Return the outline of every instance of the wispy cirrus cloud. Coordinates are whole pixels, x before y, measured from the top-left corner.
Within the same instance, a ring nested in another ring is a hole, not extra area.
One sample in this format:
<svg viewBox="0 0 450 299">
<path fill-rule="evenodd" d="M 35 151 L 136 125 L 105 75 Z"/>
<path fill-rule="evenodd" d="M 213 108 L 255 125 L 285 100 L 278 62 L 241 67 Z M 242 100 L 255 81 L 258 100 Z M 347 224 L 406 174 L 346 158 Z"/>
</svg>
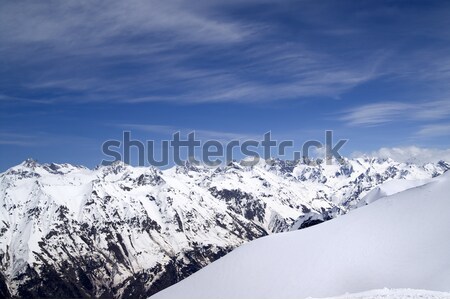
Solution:
<svg viewBox="0 0 450 299">
<path fill-rule="evenodd" d="M 343 112 L 344 116 L 340 117 L 340 120 L 345 122 L 349 125 L 355 126 L 356 125 L 365 125 L 369 126 L 373 125 L 377 125 L 397 120 L 405 111 L 405 109 L 412 109 L 410 104 L 394 102 L 387 102 L 385 103 L 377 103 L 365 105 L 359 107 L 353 108 L 347 111 Z"/>
<path fill-rule="evenodd" d="M 133 0 L 129 1 L 100 1 L 93 4 L 89 1 L 5 2 L 0 5 L 0 52 L 8 65 L 21 68 L 23 73 L 36 75 L 22 76 L 19 86 L 13 78 L 7 81 L 6 86 L 13 90 L 21 89 L 24 98 L 56 103 L 65 102 L 113 102 L 136 103 L 160 101 L 191 103 L 218 102 L 246 102 L 271 101 L 319 96 L 336 97 L 355 86 L 368 81 L 380 75 L 378 67 L 386 57 L 376 52 L 366 51 L 359 53 L 357 60 L 350 62 L 343 58 L 339 59 L 327 51 L 317 51 L 304 42 L 281 42 L 272 37 L 282 30 L 276 23 L 246 18 L 238 18 L 228 12 L 246 5 L 257 5 L 254 1 L 222 3 L 218 1 L 201 1 L 194 4 L 181 1 L 153 1 Z M 339 34 L 354 34 L 355 30 L 345 27 L 332 29 Z M 271 0 L 263 3 L 276 7 Z M 304 20 L 313 21 L 304 14 Z M 319 29 L 325 32 L 329 35 L 328 29 Z"/>
<path fill-rule="evenodd" d="M 433 121 L 443 119 L 450 116 L 450 101 L 446 100 L 436 100 L 432 101 L 411 103 L 397 102 L 385 102 L 362 105 L 342 112 L 339 119 L 349 125 L 354 126 L 373 126 L 395 122 L 402 122 L 406 120 L 417 121 Z"/>
<path fill-rule="evenodd" d="M 447 124 L 431 124 L 423 126 L 422 126 L 416 134 L 417 137 L 429 137 L 446 136 L 450 136 L 450 124 L 446 123 Z"/>
<path fill-rule="evenodd" d="M 182 134 L 187 134 L 191 132 L 195 132 L 197 138 L 205 140 L 207 139 L 216 140 L 223 142 L 233 140 L 238 140 L 262 138 L 253 134 L 249 134 L 233 132 L 228 132 L 204 129 L 182 128 L 174 126 L 165 125 L 145 124 L 119 124 L 113 126 L 119 127 L 125 130 L 135 130 L 160 134 L 170 136 L 178 131 Z"/>
<path fill-rule="evenodd" d="M 40 131 L 41 132 L 33 132 L 33 134 L 25 132 L 22 132 L 11 130 L 7 131 L 0 131 L 0 145 L 8 146 L 29 147 L 48 147 L 48 148 L 56 146 L 68 146 L 72 148 L 85 147 L 98 148 L 98 145 L 94 139 L 82 136 L 74 135 L 62 135 Z"/>
<path fill-rule="evenodd" d="M 26 99 L 31 103 L 73 103 L 105 102 L 136 104 L 155 101 L 185 103 L 249 102 L 291 100 L 319 97 L 336 98 L 357 86 L 387 75 L 397 79 L 418 80 L 443 86 L 442 81 L 450 78 L 448 67 L 450 56 L 446 50 L 431 53 L 427 48 L 404 52 L 402 39 L 383 34 L 384 40 L 376 36 L 377 32 L 385 32 L 379 22 L 380 16 L 388 19 L 396 28 L 395 33 L 401 35 L 411 31 L 407 21 L 413 18 L 418 24 L 416 34 L 440 40 L 447 38 L 430 29 L 443 28 L 449 23 L 443 15 L 436 17 L 436 11 L 409 14 L 406 21 L 400 8 L 368 3 L 357 7 L 329 2 L 318 6 L 315 1 L 288 2 L 247 0 L 243 1 L 151 1 L 141 0 L 119 1 L 50 1 L 0 2 L 0 55 L 5 67 L 0 70 L 0 76 L 6 78 L 2 85 L 5 95 Z M 280 15 L 292 18 L 295 25 L 291 27 L 280 19 Z M 346 8 L 356 9 L 354 19 L 348 20 Z"/>
<path fill-rule="evenodd" d="M 1 18 L 2 29 L 0 33 L 3 38 L 15 43 L 28 42 L 45 42 L 57 44 L 60 48 L 77 50 L 82 43 L 82 49 L 89 50 L 89 47 L 114 44 L 111 48 L 126 45 L 127 39 L 138 36 L 145 37 L 151 34 L 165 33 L 168 38 L 176 36 L 178 41 L 194 41 L 200 43 L 215 43 L 239 41 L 252 32 L 251 28 L 237 22 L 228 22 L 200 12 L 195 6 L 182 1 L 148 1 L 132 0 L 127 2 L 119 1 L 97 1 L 95 4 L 89 1 L 48 1 L 39 3 L 30 1 L 21 3 L 7 2 L 2 3 Z M 128 54 L 139 54 L 134 47 L 125 47 L 129 50 Z M 16 22 L 18 17 L 22 22 Z"/>
<path fill-rule="evenodd" d="M 30 135 L 22 134 L 7 132 L 0 132 L 0 144 L 3 145 L 10 145 L 19 146 L 23 147 L 36 146 L 39 144 L 39 140 L 34 136 Z"/>
</svg>

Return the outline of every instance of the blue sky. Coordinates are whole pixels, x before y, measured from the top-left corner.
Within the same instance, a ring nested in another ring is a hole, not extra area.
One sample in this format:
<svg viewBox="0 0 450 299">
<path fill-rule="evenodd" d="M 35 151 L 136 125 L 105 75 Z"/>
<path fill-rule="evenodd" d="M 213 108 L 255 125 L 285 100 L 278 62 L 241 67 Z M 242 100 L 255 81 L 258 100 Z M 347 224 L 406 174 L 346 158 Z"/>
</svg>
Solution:
<svg viewBox="0 0 450 299">
<path fill-rule="evenodd" d="M 323 140 L 325 129 L 335 130 L 335 138 L 350 139 L 343 150 L 346 155 L 355 152 L 373 153 L 382 148 L 410 149 L 415 146 L 435 155 L 447 155 L 450 147 L 450 7 L 449 1 L 258 1 L 254 0 L 228 1 L 132 1 L 42 1 L 1 1 L 0 7 L 0 171 L 10 167 L 29 157 L 45 162 L 67 162 L 95 167 L 102 159 L 101 144 L 108 139 L 121 139 L 122 130 L 130 130 L 136 139 L 167 139 L 173 131 L 197 130 L 201 139 L 215 138 L 220 140 L 260 136 L 270 130 L 277 139 L 292 139 L 299 145 L 307 139 Z"/>
</svg>

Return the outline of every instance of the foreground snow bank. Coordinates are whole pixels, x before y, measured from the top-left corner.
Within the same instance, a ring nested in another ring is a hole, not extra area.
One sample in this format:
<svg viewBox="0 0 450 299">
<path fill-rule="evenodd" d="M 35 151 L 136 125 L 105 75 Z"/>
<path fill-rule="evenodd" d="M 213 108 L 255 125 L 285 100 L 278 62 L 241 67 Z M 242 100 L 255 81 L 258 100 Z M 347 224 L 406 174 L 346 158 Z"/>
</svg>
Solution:
<svg viewBox="0 0 450 299">
<path fill-rule="evenodd" d="M 422 185 L 382 198 L 372 204 L 353 211 L 347 215 L 304 230 L 273 235 L 250 242 L 177 284 L 157 294 L 154 298 L 299 298 L 337 296 L 347 293 L 356 293 L 368 290 L 388 288 L 412 288 L 449 292 L 450 285 L 450 172 Z"/>
<path fill-rule="evenodd" d="M 375 290 L 354 294 L 346 294 L 342 296 L 335 297 L 321 298 L 322 299 L 387 299 L 385 298 L 394 299 L 450 299 L 450 293 L 439 292 L 427 291 L 423 290 L 403 289 L 382 289 L 380 290 Z M 316 299 L 314 298 L 307 298 L 310 299 Z"/>
<path fill-rule="evenodd" d="M 394 299 L 450 299 L 450 293 L 445 292 L 439 292 L 422 290 L 406 289 L 381 289 L 379 290 L 374 290 L 360 293 L 352 294 L 346 294 L 342 296 L 335 297 L 321 298 L 322 299 L 387 299 L 385 298 Z M 313 298 L 307 298 L 310 299 L 315 299 Z"/>
</svg>

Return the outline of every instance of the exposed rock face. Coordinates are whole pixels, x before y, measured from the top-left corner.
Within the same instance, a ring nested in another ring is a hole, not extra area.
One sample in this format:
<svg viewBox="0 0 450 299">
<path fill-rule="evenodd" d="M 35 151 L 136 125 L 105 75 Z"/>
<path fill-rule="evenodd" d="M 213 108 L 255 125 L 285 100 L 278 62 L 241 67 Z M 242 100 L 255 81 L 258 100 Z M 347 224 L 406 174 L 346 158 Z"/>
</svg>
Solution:
<svg viewBox="0 0 450 299">
<path fill-rule="evenodd" d="M 235 163 L 222 168 L 212 169 L 191 166 L 177 167 L 163 171 L 153 168 L 136 168 L 120 163 L 91 170 L 68 164 L 40 164 L 29 160 L 0 174 L 0 297 L 92 297 L 143 298 L 175 283 L 222 256 L 242 243 L 268 234 L 306 227 L 333 218 L 357 206 L 361 199 L 376 186 L 390 179 L 425 179 L 439 175 L 449 169 L 450 165 L 444 162 L 420 166 L 379 159 L 357 159 L 348 161 L 347 165 L 309 166 L 299 162 L 277 160 L 247 168 Z"/>
</svg>

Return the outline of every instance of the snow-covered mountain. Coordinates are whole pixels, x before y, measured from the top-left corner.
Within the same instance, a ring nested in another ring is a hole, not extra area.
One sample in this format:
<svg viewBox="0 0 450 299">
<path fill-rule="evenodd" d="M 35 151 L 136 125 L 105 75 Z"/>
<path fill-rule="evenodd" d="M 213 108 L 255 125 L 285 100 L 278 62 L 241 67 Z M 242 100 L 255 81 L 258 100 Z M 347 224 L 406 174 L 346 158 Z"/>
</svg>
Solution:
<svg viewBox="0 0 450 299">
<path fill-rule="evenodd" d="M 422 165 L 400 163 L 387 159 L 361 158 L 347 161 L 346 165 L 327 165 L 309 166 L 302 162 L 272 160 L 248 168 L 236 163 L 213 169 L 188 165 L 162 171 L 152 167 L 136 168 L 120 163 L 98 167 L 94 170 L 68 164 L 40 164 L 30 159 L 0 174 L 0 296 L 15 295 L 25 297 L 145 297 L 173 284 L 186 277 L 246 242 L 269 234 L 307 227 L 346 213 L 356 207 L 373 201 L 369 191 L 387 180 L 426 180 L 440 175 L 450 168 L 446 162 Z"/>
<path fill-rule="evenodd" d="M 268 236 L 243 245 L 224 257 L 175 285 L 157 294 L 153 298 L 306 298 L 311 297 L 318 298 L 338 296 L 344 298 L 450 298 L 450 195 L 450 171 L 423 184 L 388 196 L 383 195 L 370 205 L 354 210 L 346 215 L 319 225 L 302 230 Z M 416 290 L 404 290 L 409 287 Z M 346 293 L 363 293 L 350 295 Z"/>
</svg>

